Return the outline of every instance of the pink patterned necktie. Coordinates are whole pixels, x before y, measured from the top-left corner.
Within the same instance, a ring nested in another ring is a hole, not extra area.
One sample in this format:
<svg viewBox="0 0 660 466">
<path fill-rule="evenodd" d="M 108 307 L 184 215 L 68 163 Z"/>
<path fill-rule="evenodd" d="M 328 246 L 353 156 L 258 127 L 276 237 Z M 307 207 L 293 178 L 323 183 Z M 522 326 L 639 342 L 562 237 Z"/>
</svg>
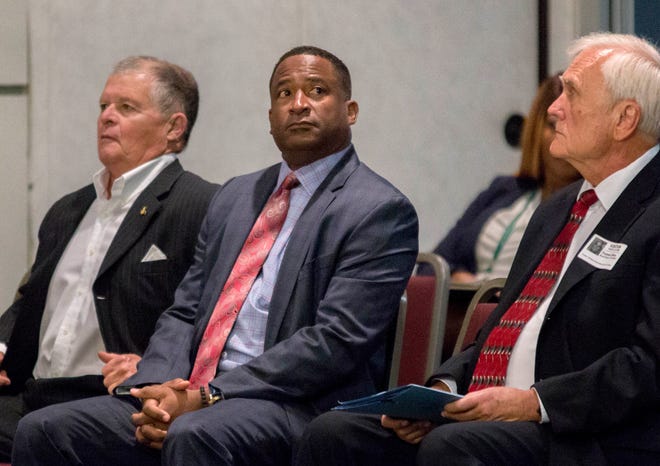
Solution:
<svg viewBox="0 0 660 466">
<path fill-rule="evenodd" d="M 510 307 L 501 318 L 497 326 L 492 330 L 482 348 L 471 381 L 469 392 L 479 390 L 484 388 L 504 385 L 511 352 L 523 328 L 532 316 L 540 304 L 553 287 L 560 273 L 573 237 L 589 208 L 598 199 L 594 190 L 588 190 L 583 193 L 573 206 L 568 221 L 556 238 L 525 286 L 518 298 Z"/>
<path fill-rule="evenodd" d="M 201 341 L 190 377 L 191 388 L 196 388 L 209 382 L 215 375 L 221 353 L 242 306 L 249 292 L 285 221 L 289 206 L 290 191 L 300 183 L 292 171 L 284 180 L 276 192 L 271 195 L 252 228 L 239 254 L 216 304 Z"/>
</svg>

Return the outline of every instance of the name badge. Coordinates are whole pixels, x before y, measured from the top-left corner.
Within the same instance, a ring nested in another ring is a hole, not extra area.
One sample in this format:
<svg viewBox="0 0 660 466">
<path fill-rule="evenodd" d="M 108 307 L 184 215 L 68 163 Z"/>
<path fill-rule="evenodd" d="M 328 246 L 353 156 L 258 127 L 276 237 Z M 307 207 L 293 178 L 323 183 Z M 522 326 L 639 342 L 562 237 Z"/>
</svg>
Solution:
<svg viewBox="0 0 660 466">
<path fill-rule="evenodd" d="M 578 257 L 593 266 L 602 269 L 611 270 L 627 248 L 627 244 L 612 242 L 596 234 L 594 234 L 582 249 L 578 255 Z"/>
</svg>

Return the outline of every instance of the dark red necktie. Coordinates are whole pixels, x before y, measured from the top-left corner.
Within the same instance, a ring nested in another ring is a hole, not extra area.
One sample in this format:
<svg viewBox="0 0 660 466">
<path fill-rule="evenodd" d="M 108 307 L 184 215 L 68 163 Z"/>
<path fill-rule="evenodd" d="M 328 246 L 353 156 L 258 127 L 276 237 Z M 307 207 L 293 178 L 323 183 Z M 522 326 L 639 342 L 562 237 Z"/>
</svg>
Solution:
<svg viewBox="0 0 660 466">
<path fill-rule="evenodd" d="M 193 389 L 206 384 L 215 376 L 221 353 L 241 308 L 249 292 L 284 223 L 288 212 L 290 192 L 299 182 L 292 171 L 268 200 L 252 228 L 239 254 L 216 304 L 199 346 L 195 362 L 189 380 Z"/>
<path fill-rule="evenodd" d="M 569 247 L 574 235 L 585 216 L 590 206 L 598 200 L 594 190 L 588 190 L 583 193 L 573 206 L 570 216 L 565 226 L 558 235 L 527 283 L 517 299 L 504 314 L 496 327 L 492 330 L 482 348 L 473 375 L 468 392 L 494 386 L 504 386 L 509 359 L 513 348 L 523 328 L 532 316 L 540 304 L 554 286 L 562 269 Z"/>
</svg>

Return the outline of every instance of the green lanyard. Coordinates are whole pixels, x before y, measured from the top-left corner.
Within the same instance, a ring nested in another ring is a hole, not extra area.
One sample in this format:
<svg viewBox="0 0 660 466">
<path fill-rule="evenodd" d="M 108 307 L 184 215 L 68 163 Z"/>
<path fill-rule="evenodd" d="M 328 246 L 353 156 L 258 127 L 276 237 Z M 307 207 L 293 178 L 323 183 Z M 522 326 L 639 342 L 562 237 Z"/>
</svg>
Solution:
<svg viewBox="0 0 660 466">
<path fill-rule="evenodd" d="M 527 197 L 525 204 L 523 208 L 514 218 L 507 227 L 499 241 L 495 250 L 490 264 L 485 271 L 487 273 L 491 273 L 494 264 L 497 260 L 505 243 L 507 242 L 513 231 L 517 222 L 529 206 L 536 195 L 538 191 L 532 191 Z"/>
</svg>

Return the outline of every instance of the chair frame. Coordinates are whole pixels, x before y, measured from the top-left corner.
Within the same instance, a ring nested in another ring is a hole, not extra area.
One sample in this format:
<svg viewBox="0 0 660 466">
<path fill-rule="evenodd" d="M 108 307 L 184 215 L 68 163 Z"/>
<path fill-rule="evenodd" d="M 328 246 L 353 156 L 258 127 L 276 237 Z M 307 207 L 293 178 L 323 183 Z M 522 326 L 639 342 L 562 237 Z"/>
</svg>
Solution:
<svg viewBox="0 0 660 466">
<path fill-rule="evenodd" d="M 433 306 L 430 328 L 425 371 L 425 379 L 431 376 L 440 364 L 444 339 L 449 294 L 450 278 L 450 268 L 445 259 L 438 255 L 431 253 L 418 253 L 416 262 L 428 264 L 432 267 L 435 278 L 435 284 Z M 392 389 L 398 385 L 406 320 L 408 314 L 407 305 L 407 295 L 405 291 L 401 298 L 397 320 L 395 337 L 393 347 L 388 386 Z"/>
<path fill-rule="evenodd" d="M 467 308 L 453 351 L 453 355 L 460 353 L 464 344 L 464 340 L 471 320 L 475 310 L 478 304 L 488 302 L 503 288 L 507 278 L 495 278 L 483 282 L 477 290 L 471 300 Z"/>
</svg>

